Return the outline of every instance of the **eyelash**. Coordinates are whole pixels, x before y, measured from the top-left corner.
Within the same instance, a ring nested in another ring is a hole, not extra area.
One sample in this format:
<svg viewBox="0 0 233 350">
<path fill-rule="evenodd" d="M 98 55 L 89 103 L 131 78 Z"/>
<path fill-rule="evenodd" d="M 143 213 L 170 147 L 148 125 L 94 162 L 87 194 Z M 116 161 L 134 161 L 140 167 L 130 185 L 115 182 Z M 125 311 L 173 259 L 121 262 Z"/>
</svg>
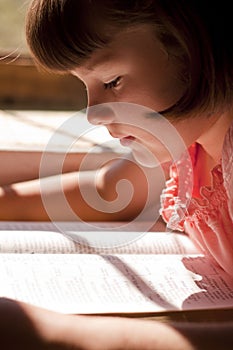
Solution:
<svg viewBox="0 0 233 350">
<path fill-rule="evenodd" d="M 120 76 L 115 79 L 107 83 L 104 83 L 104 87 L 105 89 L 109 89 L 116 88 L 117 87 L 119 82 L 120 82 L 121 78 Z"/>
</svg>

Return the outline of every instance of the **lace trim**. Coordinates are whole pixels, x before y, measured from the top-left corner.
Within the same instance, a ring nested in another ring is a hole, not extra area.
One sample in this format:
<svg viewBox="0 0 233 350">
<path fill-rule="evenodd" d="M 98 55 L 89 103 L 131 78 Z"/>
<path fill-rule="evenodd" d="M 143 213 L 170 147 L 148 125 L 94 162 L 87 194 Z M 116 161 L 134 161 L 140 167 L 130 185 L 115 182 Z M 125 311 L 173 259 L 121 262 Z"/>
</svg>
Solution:
<svg viewBox="0 0 233 350">
<path fill-rule="evenodd" d="M 170 180 L 167 181 L 166 186 L 161 195 L 161 206 L 160 213 L 161 215 L 167 223 L 168 228 L 175 230 L 184 230 L 184 224 L 185 220 L 191 221 L 202 220 L 209 220 L 210 216 L 213 219 L 224 208 L 228 211 L 233 204 L 232 195 L 233 175 L 233 141 L 233 122 L 225 138 L 223 150 L 223 158 L 220 164 L 214 167 L 211 172 L 212 180 L 212 186 L 210 187 L 204 186 L 198 189 L 198 185 L 194 183 L 193 189 L 193 193 L 196 198 L 189 198 L 188 188 L 189 185 L 187 179 L 181 179 L 177 169 L 185 168 L 185 173 L 192 176 L 192 167 L 195 167 L 197 152 L 196 144 L 192 145 L 189 150 L 192 163 L 187 162 L 187 157 L 182 157 L 180 161 L 172 165 L 170 169 Z M 183 199 L 180 195 L 180 186 L 183 186 Z M 189 199 L 189 204 L 187 201 Z"/>
<path fill-rule="evenodd" d="M 190 201 L 186 207 L 185 203 L 180 198 L 178 194 L 178 177 L 175 165 L 172 165 L 171 170 L 172 179 L 167 182 L 167 187 L 163 191 L 161 195 L 161 203 L 162 205 L 160 213 L 166 222 L 169 229 L 184 231 L 184 222 L 187 218 L 191 219 L 191 217 L 198 219 L 202 219 L 207 220 L 209 216 L 213 217 L 218 210 L 223 206 L 223 203 L 227 203 L 228 199 L 224 186 L 221 163 L 211 171 L 213 184 L 211 188 L 206 186 L 201 187 L 200 192 L 200 198 L 190 198 Z"/>
</svg>

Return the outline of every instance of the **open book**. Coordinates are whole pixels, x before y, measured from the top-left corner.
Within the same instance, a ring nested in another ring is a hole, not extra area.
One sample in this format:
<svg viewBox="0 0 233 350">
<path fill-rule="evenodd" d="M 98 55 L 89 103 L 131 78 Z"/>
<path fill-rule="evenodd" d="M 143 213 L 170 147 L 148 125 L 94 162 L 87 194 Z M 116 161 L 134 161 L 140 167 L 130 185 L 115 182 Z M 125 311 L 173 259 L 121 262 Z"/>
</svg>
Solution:
<svg viewBox="0 0 233 350">
<path fill-rule="evenodd" d="M 53 223 L 46 223 L 0 222 L 0 296 L 22 301 L 55 311 L 74 314 L 151 313 L 182 310 L 223 308 L 233 308 L 233 279 L 229 276 L 208 257 L 201 253 L 184 234 L 168 232 L 148 232 L 140 235 L 140 230 L 134 230 L 134 239 L 118 242 L 118 237 L 128 237 L 132 232 L 118 232 L 113 226 L 109 225 L 107 230 L 84 231 L 81 223 L 61 223 L 57 226 Z M 106 238 L 115 244 L 102 247 L 96 243 L 89 244 L 91 235 L 102 238 L 97 242 L 103 243 Z"/>
</svg>

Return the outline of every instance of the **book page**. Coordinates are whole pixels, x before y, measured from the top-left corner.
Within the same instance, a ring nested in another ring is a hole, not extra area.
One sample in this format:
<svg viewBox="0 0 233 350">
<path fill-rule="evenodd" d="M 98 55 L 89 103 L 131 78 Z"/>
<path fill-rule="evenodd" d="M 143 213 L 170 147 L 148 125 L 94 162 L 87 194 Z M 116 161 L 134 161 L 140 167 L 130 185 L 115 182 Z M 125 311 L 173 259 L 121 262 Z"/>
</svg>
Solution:
<svg viewBox="0 0 233 350">
<path fill-rule="evenodd" d="M 71 223 L 63 224 L 61 233 L 52 223 L 12 223 L 0 223 L 0 253 L 53 253 L 57 254 L 68 253 L 97 253 L 101 254 L 106 253 L 149 254 L 185 254 L 198 253 L 197 249 L 191 241 L 186 235 L 178 233 L 160 232 L 149 232 L 145 233 L 138 231 L 133 232 L 115 231 L 86 231 L 82 231 L 83 226 L 76 223 Z M 87 240 L 91 237 L 91 243 Z M 105 244 L 109 241 L 109 247 Z M 94 242 L 94 246 L 90 245 Z M 127 243 L 123 243 L 125 240 Z"/>
<path fill-rule="evenodd" d="M 178 255 L 125 255 L 67 254 L 40 254 L 36 255 L 24 254 L 0 254 L 0 273 L 1 277 L 0 292 L 1 297 L 6 297 L 22 301 L 48 309 L 64 313 L 82 314 L 105 313 L 152 313 L 175 310 L 223 308 L 233 307 L 233 280 L 226 273 L 205 257 L 201 255 L 186 256 Z"/>
</svg>

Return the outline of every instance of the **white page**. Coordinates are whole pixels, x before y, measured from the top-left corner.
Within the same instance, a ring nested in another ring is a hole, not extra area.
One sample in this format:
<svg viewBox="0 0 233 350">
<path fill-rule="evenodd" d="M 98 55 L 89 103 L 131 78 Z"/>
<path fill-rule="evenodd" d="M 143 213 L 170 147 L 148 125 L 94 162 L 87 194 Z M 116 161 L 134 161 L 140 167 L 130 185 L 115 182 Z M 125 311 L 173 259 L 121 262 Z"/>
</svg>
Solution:
<svg viewBox="0 0 233 350">
<path fill-rule="evenodd" d="M 103 313 L 158 312 L 167 310 L 198 309 L 226 307 L 233 307 L 233 280 L 222 270 L 213 264 L 206 258 L 201 255 L 186 257 L 178 255 L 94 255 L 62 254 L 58 255 L 40 254 L 36 255 L 24 254 L 0 254 L 0 273 L 1 277 L 0 290 L 0 296 L 19 300 L 52 310 L 64 313 Z"/>
<path fill-rule="evenodd" d="M 175 254 L 198 253 L 197 249 L 191 241 L 186 235 L 176 233 L 160 232 L 150 232 L 146 233 L 135 231 L 136 232 L 98 231 L 80 231 L 84 227 L 73 223 L 64 224 L 62 227 L 63 235 L 52 223 L 27 223 L 12 223 L 0 224 L 0 253 L 92 253 L 96 252 L 101 253 L 112 252 L 110 253 L 153 254 Z M 101 248 L 108 246 L 102 243 L 108 242 L 110 248 Z M 88 240 L 91 236 L 91 247 Z M 127 240 L 128 237 L 134 238 Z M 96 244 L 93 246 L 93 241 Z M 127 243 L 121 244 L 126 241 Z"/>
</svg>

